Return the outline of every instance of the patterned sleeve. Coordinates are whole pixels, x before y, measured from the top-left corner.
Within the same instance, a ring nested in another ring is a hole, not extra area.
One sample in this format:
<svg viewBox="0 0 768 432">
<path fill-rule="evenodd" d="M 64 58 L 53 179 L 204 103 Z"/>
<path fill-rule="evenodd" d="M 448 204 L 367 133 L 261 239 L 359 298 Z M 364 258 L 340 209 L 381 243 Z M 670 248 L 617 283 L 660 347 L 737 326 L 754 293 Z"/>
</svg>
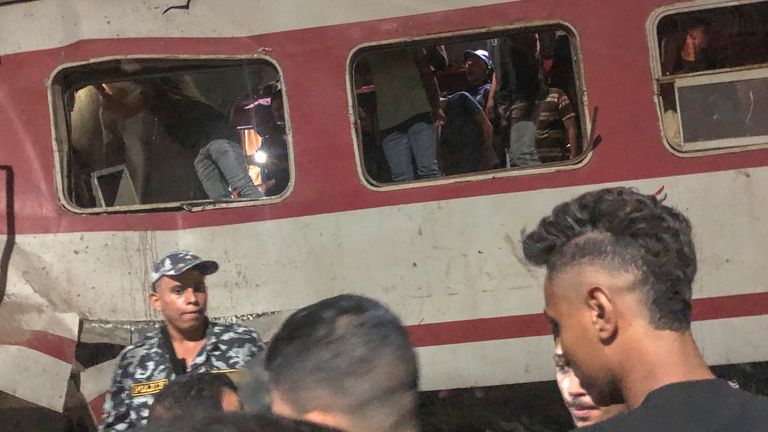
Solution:
<svg viewBox="0 0 768 432">
<path fill-rule="evenodd" d="M 240 325 L 235 325 L 227 332 L 222 336 L 221 340 L 229 348 L 226 354 L 228 361 L 233 367 L 237 368 L 241 367 L 254 357 L 260 352 L 264 350 L 264 344 L 256 331 L 250 328 Z"/>
<path fill-rule="evenodd" d="M 99 432 L 125 431 L 133 426 L 130 416 L 130 404 L 129 389 L 124 385 L 123 374 L 127 365 L 125 363 L 125 350 L 119 356 L 118 364 L 114 373 L 108 393 L 103 406 L 103 421 L 99 428 Z"/>
<path fill-rule="evenodd" d="M 558 90 L 559 95 L 558 100 L 558 110 L 560 114 L 560 118 L 563 120 L 567 119 L 576 115 L 568 97 L 563 91 Z"/>
</svg>

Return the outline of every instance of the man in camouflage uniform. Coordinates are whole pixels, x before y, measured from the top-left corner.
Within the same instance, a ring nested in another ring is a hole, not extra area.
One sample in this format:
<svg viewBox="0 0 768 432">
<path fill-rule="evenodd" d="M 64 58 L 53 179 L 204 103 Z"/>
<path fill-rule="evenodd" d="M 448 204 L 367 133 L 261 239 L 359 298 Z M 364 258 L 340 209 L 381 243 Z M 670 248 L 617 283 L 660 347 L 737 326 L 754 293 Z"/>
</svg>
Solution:
<svg viewBox="0 0 768 432">
<path fill-rule="evenodd" d="M 206 315 L 207 292 L 205 277 L 218 271 L 218 264 L 213 261 L 208 261 L 186 251 L 178 251 L 169 254 L 154 265 L 151 275 L 151 290 L 149 297 L 151 305 L 163 314 L 166 323 L 145 336 L 141 341 L 124 349 L 118 357 L 118 363 L 104 407 L 104 420 L 99 431 L 123 431 L 146 423 L 153 400 L 168 382 L 185 373 L 218 372 L 229 372 L 241 367 L 263 349 L 263 344 L 255 330 L 238 325 L 210 322 Z"/>
</svg>

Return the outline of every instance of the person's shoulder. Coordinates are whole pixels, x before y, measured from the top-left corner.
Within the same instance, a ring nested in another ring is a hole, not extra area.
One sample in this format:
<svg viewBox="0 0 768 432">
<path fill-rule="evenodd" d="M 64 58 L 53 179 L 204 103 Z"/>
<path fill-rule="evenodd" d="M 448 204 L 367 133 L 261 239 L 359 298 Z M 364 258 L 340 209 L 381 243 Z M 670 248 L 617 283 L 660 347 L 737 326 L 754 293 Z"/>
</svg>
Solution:
<svg viewBox="0 0 768 432">
<path fill-rule="evenodd" d="M 733 389 L 730 393 L 731 397 L 735 400 L 738 405 L 742 406 L 745 411 L 750 412 L 758 412 L 764 415 L 768 421 L 768 397 L 752 393 L 738 389 Z"/>
<path fill-rule="evenodd" d="M 120 362 L 133 358 L 139 357 L 159 348 L 161 335 L 159 329 L 153 329 L 145 334 L 141 339 L 132 344 L 125 347 L 120 353 L 118 357 Z"/>
<path fill-rule="evenodd" d="M 449 101 L 471 111 L 478 111 L 482 109 L 473 96 L 468 93 L 469 92 L 461 91 L 453 94 L 449 97 Z"/>
<path fill-rule="evenodd" d="M 764 431 L 768 426 L 768 397 L 763 396 L 737 389 L 733 389 L 727 393 L 730 401 L 719 400 L 719 404 L 726 407 L 725 412 L 721 414 L 727 418 L 727 422 L 734 427 L 732 430 L 736 430 L 744 432 L 751 432 Z"/>
<path fill-rule="evenodd" d="M 116 358 L 115 375 L 120 377 L 120 379 L 128 379 L 134 374 L 136 370 L 144 368 L 148 364 L 156 360 L 158 355 L 161 351 L 160 344 L 160 334 L 159 330 L 153 330 L 148 333 L 140 340 L 132 344 L 125 347 Z"/>
<path fill-rule="evenodd" d="M 236 339 L 243 340 L 249 340 L 261 344 L 262 341 L 257 331 L 251 328 L 238 323 L 222 323 L 212 322 L 213 332 L 217 337 L 219 339 L 223 341 Z"/>
</svg>

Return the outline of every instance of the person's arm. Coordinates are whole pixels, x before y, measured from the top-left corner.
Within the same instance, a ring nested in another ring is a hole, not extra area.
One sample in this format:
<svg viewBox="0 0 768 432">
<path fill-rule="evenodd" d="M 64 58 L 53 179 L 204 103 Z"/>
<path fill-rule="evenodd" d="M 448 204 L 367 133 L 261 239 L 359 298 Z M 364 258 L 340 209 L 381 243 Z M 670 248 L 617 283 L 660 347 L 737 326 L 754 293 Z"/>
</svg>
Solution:
<svg viewBox="0 0 768 432">
<path fill-rule="evenodd" d="M 487 100 L 484 109 L 485 114 L 488 120 L 492 120 L 495 115 L 495 100 L 494 100 L 496 89 L 496 83 L 497 85 L 496 77 L 496 73 L 494 72 L 491 77 L 491 84 L 490 89 L 487 96 Z"/>
<path fill-rule="evenodd" d="M 567 142 L 566 144 L 570 146 L 570 158 L 573 159 L 579 155 L 580 151 L 579 144 L 577 141 L 576 116 L 574 115 L 563 120 L 566 129 L 567 135 Z"/>
<path fill-rule="evenodd" d="M 566 130 L 566 142 L 563 144 L 568 147 L 570 151 L 570 158 L 573 159 L 577 157 L 580 152 L 579 143 L 577 142 L 576 113 L 575 113 L 568 97 L 565 93 L 558 89 L 555 90 L 559 93 L 558 107 L 558 111 Z"/>
<path fill-rule="evenodd" d="M 123 376 L 126 366 L 122 360 L 122 353 L 117 367 L 114 373 L 108 393 L 103 406 L 103 419 L 99 428 L 99 432 L 123 431 L 135 426 L 130 418 L 130 411 L 131 407 L 129 389 L 123 383 Z"/>
<path fill-rule="evenodd" d="M 423 83 L 436 125 L 440 126 L 445 123 L 445 115 L 440 105 L 440 97 L 438 84 L 432 68 L 426 58 L 426 55 L 423 49 L 418 49 L 416 56 L 416 60 L 419 67 Z"/>
</svg>

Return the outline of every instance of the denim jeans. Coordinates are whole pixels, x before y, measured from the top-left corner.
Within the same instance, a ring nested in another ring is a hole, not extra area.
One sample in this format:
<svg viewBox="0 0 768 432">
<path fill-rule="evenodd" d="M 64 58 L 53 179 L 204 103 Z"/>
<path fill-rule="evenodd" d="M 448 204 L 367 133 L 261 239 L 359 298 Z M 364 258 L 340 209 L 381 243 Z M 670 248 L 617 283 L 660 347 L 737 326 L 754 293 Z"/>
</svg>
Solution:
<svg viewBox="0 0 768 432">
<path fill-rule="evenodd" d="M 519 121 L 513 124 L 510 129 L 510 137 L 509 146 L 507 150 L 508 166 L 514 166 L 521 167 L 537 165 L 541 164 L 538 155 L 535 144 L 536 125 L 533 121 L 527 120 Z"/>
<path fill-rule="evenodd" d="M 245 199 L 262 198 L 263 195 L 254 184 L 249 175 L 245 156 L 240 145 L 229 140 L 223 139 L 216 139 L 201 148 L 194 162 L 197 174 L 209 198 L 213 200 L 231 199 L 233 191 L 237 193 L 238 198 Z"/>
<path fill-rule="evenodd" d="M 385 137 L 382 144 L 385 155 L 391 170 L 392 180 L 396 182 L 405 181 L 414 179 L 413 165 L 412 158 L 415 159 L 417 171 L 420 178 L 427 178 L 436 177 L 440 175 L 437 159 L 437 150 L 435 126 L 429 123 L 419 122 L 412 126 L 405 132 L 392 132 Z"/>
</svg>

